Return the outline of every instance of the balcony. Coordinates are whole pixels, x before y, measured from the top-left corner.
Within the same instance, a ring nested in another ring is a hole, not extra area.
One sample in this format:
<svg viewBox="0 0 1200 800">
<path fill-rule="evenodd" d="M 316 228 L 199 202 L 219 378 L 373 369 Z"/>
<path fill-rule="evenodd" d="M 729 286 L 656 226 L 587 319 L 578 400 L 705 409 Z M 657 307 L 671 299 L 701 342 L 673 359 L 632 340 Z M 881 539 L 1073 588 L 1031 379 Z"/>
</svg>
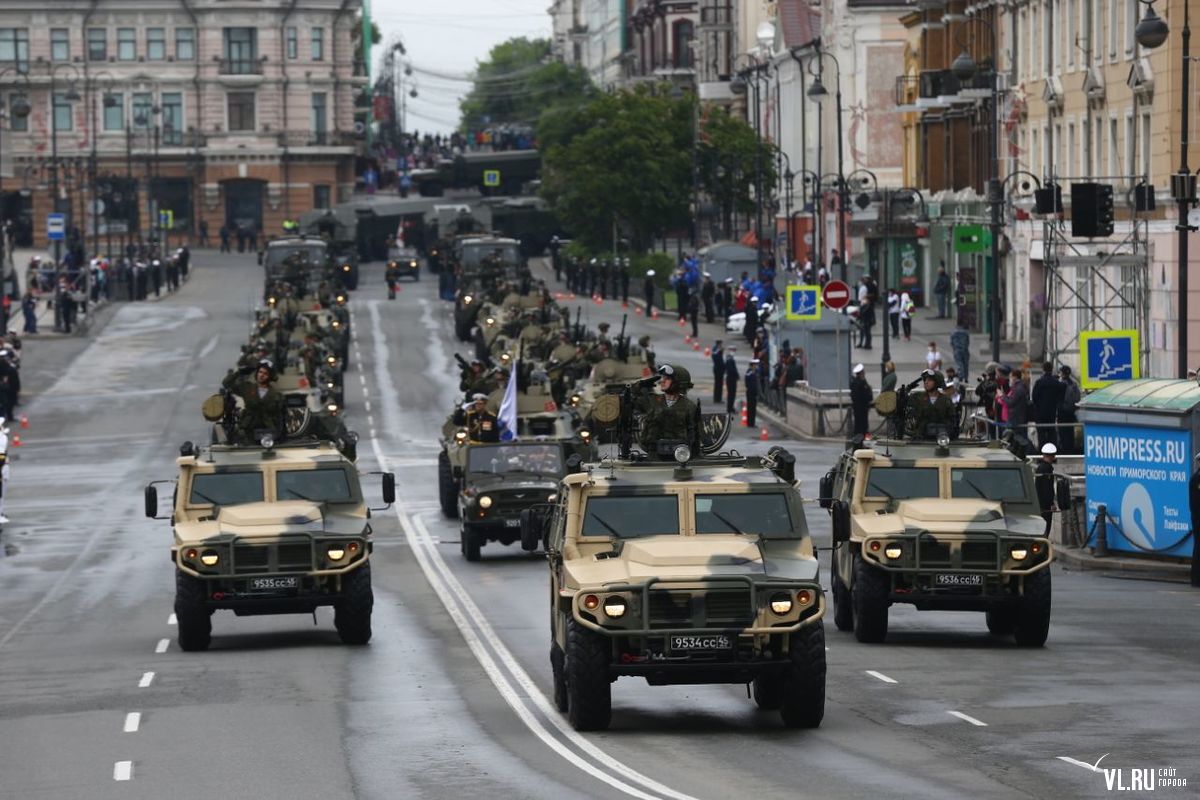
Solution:
<svg viewBox="0 0 1200 800">
<path fill-rule="evenodd" d="M 943 104 L 948 104 L 950 100 L 959 94 L 960 88 L 960 82 L 950 70 L 922 70 L 919 75 L 918 103 L 922 100 L 935 100 Z"/>
<path fill-rule="evenodd" d="M 352 131 L 285 131 L 277 134 L 278 143 L 280 147 L 293 148 L 343 148 L 354 147 L 359 141 Z"/>
<path fill-rule="evenodd" d="M 258 59 L 241 58 L 235 59 L 213 57 L 218 63 L 218 75 L 221 83 L 228 86 L 243 87 L 255 86 L 261 84 L 263 79 L 265 57 Z"/>
</svg>

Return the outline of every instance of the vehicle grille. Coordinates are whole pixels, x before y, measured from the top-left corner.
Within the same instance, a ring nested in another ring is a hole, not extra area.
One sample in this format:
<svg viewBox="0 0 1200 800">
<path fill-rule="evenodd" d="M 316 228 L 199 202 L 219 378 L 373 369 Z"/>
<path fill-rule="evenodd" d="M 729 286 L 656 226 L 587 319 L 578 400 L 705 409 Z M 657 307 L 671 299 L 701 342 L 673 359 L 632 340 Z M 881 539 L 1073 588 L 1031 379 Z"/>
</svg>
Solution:
<svg viewBox="0 0 1200 800">
<path fill-rule="evenodd" d="M 995 539 L 986 541 L 967 541 L 962 544 L 962 564 L 964 568 L 987 569 L 997 569 L 997 548 Z"/>
<path fill-rule="evenodd" d="M 746 627 L 752 623 L 755 615 L 751 605 L 750 592 L 746 590 L 687 591 L 683 590 L 651 590 L 649 594 L 649 606 L 648 623 L 650 628 L 691 627 Z"/>
<path fill-rule="evenodd" d="M 948 567 L 952 565 L 952 559 L 951 548 L 949 544 L 940 542 L 928 536 L 923 536 L 918 539 L 918 557 L 921 567 L 937 567 L 941 566 Z"/>
<path fill-rule="evenodd" d="M 547 490 L 535 490 L 531 489 L 526 491 L 510 493 L 502 493 L 494 495 L 494 504 L 491 512 L 518 513 L 536 503 L 544 502 L 549 493 Z"/>
<path fill-rule="evenodd" d="M 236 545 L 234 549 L 234 574 L 246 574 L 279 571 L 312 571 L 312 547 L 308 542 L 300 543 L 249 545 Z"/>
<path fill-rule="evenodd" d="M 918 540 L 918 558 L 922 569 L 937 568 L 998 569 L 996 540 L 990 537 L 982 540 L 970 540 L 952 543 L 939 542 L 930 535 L 923 535 Z"/>
</svg>

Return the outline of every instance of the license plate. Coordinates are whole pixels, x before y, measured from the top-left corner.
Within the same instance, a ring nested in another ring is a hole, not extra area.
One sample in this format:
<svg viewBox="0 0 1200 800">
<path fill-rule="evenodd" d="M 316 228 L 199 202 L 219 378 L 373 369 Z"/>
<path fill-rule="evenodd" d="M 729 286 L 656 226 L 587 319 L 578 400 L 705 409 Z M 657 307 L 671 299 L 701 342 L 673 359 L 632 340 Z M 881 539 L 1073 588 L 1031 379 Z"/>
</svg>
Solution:
<svg viewBox="0 0 1200 800">
<path fill-rule="evenodd" d="M 521 522 L 519 518 L 513 518 L 511 519 L 506 519 L 504 522 L 504 527 L 509 528 L 518 528 L 521 526 Z"/>
<path fill-rule="evenodd" d="M 703 651 L 726 650 L 732 649 L 731 639 L 725 635 L 690 636 L 685 635 L 671 635 L 671 651 Z"/>
<path fill-rule="evenodd" d="M 286 577 L 272 577 L 254 578 L 250 579 L 250 591 L 256 591 L 290 589 L 298 588 L 299 584 L 299 580 L 298 576 L 288 576 Z"/>
<path fill-rule="evenodd" d="M 934 585 L 944 587 L 979 587 L 983 585 L 983 575 L 979 574 L 939 574 L 934 576 Z"/>
</svg>

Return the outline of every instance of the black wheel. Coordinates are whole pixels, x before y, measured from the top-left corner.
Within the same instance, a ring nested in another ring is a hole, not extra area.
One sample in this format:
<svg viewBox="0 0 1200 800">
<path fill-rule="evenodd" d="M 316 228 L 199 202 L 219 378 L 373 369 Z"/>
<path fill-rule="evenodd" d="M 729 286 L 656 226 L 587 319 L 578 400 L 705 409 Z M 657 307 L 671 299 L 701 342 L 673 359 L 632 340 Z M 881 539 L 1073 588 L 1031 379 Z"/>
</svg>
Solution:
<svg viewBox="0 0 1200 800">
<path fill-rule="evenodd" d="M 1049 567 L 1024 577 L 1024 594 L 1015 616 L 1014 636 L 1018 645 L 1028 647 L 1042 647 L 1047 639 L 1051 612 L 1052 585 Z"/>
<path fill-rule="evenodd" d="M 460 529 L 460 538 L 463 555 L 468 562 L 479 562 L 481 555 L 481 550 L 482 544 L 480 535 L 476 532 L 464 525 Z"/>
<path fill-rule="evenodd" d="M 887 632 L 890 583 L 887 573 L 866 563 L 860 556 L 855 556 L 854 582 L 850 590 L 853 612 L 853 627 L 856 639 L 864 643 L 878 643 L 884 640 Z"/>
<path fill-rule="evenodd" d="M 565 672 L 568 706 L 568 719 L 574 730 L 585 731 L 606 729 L 611 721 L 611 684 L 608 673 L 608 668 L 611 658 L 611 647 L 609 641 L 601 635 L 587 629 L 572 619 L 568 622 Z"/>
<path fill-rule="evenodd" d="M 552 642 L 550 656 L 553 678 L 553 700 L 558 711 L 565 713 L 568 709 L 568 701 L 567 684 L 565 674 L 565 654 L 556 642 Z"/>
<path fill-rule="evenodd" d="M 782 673 L 772 673 L 758 676 L 752 682 L 753 698 L 758 708 L 765 711 L 776 711 L 780 709 L 783 703 L 784 686 L 785 678 Z"/>
<path fill-rule="evenodd" d="M 438 477 L 439 499 L 443 515 L 451 519 L 457 518 L 458 514 L 457 497 L 457 485 L 453 475 L 448 456 L 444 450 L 438 455 Z"/>
<path fill-rule="evenodd" d="M 372 637 L 371 618 L 373 603 L 370 564 L 369 562 L 342 576 L 342 597 L 335 603 L 335 627 L 343 643 L 351 645 L 366 645 Z"/>
<path fill-rule="evenodd" d="M 206 585 L 204 581 L 177 570 L 176 575 L 176 594 L 174 608 L 177 622 L 179 647 L 188 652 L 207 650 L 211 640 L 211 610 L 204 605 L 207 594 Z"/>
<path fill-rule="evenodd" d="M 834 621 L 838 631 L 851 631 L 854 627 L 853 609 L 850 592 L 840 577 L 836 567 L 836 556 L 831 567 L 831 591 L 834 609 Z"/>
<path fill-rule="evenodd" d="M 1005 608 L 988 609 L 985 613 L 985 618 L 988 630 L 992 635 L 1003 636 L 1012 635 L 1016 626 L 1017 613 L 1015 608 Z"/>
<path fill-rule="evenodd" d="M 823 719 L 826 681 L 826 661 L 823 622 L 819 621 L 802 629 L 791 635 L 789 646 L 789 666 L 784 676 L 781 711 L 782 722 L 789 728 L 817 728 Z"/>
</svg>

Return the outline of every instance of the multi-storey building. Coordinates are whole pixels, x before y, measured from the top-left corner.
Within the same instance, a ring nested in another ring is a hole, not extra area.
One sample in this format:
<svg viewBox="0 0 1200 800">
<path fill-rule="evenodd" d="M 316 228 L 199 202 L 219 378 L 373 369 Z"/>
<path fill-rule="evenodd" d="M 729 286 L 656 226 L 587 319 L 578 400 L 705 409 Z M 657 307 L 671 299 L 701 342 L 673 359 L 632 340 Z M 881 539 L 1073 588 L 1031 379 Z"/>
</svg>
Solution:
<svg viewBox="0 0 1200 800">
<path fill-rule="evenodd" d="M 693 0 L 638 0 L 631 21 L 633 58 L 629 60 L 628 80 L 665 81 L 693 88 L 695 76 L 695 61 L 694 44 L 698 17 L 697 2 Z"/>
<path fill-rule="evenodd" d="M 3 212 L 6 218 L 23 218 L 38 243 L 45 241 L 46 215 L 56 208 L 69 215 L 70 225 L 105 245 L 128 232 L 148 233 L 160 219 L 177 233 L 193 233 L 204 220 L 213 238 L 223 225 L 275 233 L 284 219 L 349 198 L 353 188 L 358 139 L 353 128 L 355 99 L 368 79 L 359 45 L 361 0 L 67 0 L 50 4 L 8 2 L 0 11 L 0 91 L 8 108 L 2 131 Z"/>
</svg>

